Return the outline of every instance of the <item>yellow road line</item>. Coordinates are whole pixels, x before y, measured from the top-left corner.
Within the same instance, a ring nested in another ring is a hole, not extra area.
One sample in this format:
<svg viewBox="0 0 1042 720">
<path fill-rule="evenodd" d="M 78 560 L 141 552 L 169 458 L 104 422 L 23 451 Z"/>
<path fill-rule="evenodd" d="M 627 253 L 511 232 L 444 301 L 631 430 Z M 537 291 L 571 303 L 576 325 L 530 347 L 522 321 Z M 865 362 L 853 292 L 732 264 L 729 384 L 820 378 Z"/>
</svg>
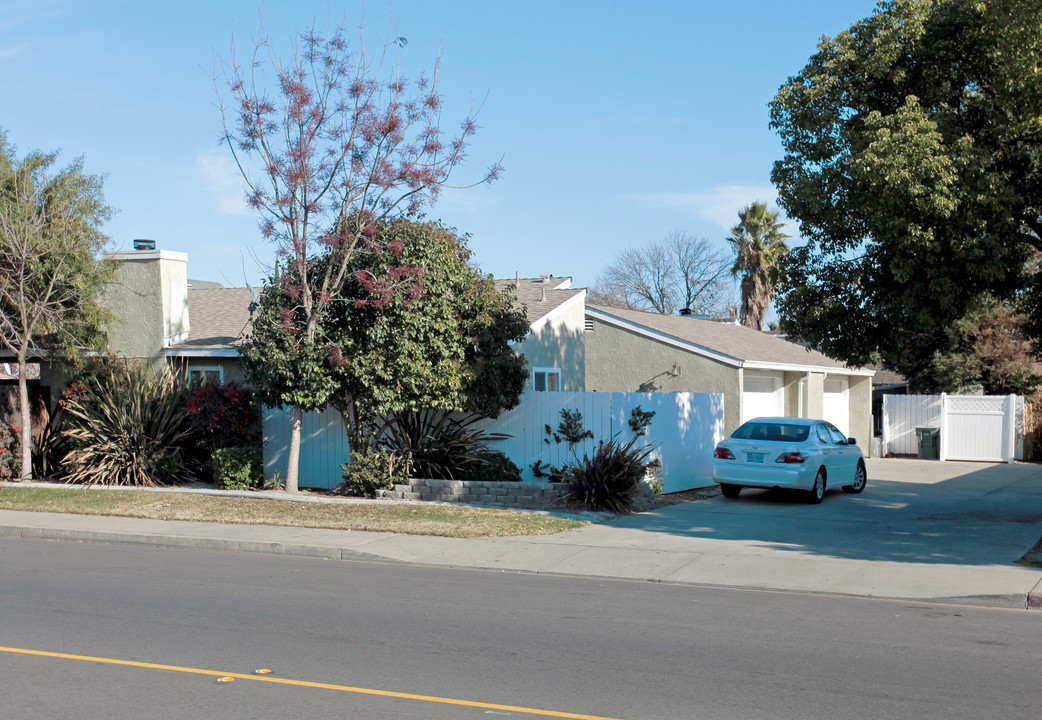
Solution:
<svg viewBox="0 0 1042 720">
<path fill-rule="evenodd" d="M 141 668 L 162 670 L 219 677 L 229 677 L 246 680 L 303 687 L 333 690 L 353 693 L 471 707 L 577 720 L 619 720 L 612 718 L 522 707 L 390 691 L 333 684 L 313 682 L 250 674 L 245 674 L 117 659 L 88 656 L 0 646 L 0 652 L 92 662 Z"/>
</svg>

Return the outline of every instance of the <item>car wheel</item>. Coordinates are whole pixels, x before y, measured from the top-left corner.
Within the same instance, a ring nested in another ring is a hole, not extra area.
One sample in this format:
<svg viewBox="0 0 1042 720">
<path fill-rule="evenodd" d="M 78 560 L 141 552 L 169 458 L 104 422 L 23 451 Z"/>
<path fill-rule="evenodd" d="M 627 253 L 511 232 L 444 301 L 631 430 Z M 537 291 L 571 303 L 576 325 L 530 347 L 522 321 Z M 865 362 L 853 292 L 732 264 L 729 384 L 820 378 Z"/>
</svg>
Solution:
<svg viewBox="0 0 1042 720">
<path fill-rule="evenodd" d="M 820 504 L 824 497 L 826 486 L 826 480 L 825 473 L 823 468 L 819 468 L 815 478 L 813 487 L 808 493 L 808 502 L 812 504 Z"/>
<path fill-rule="evenodd" d="M 739 497 L 742 488 L 738 485 L 728 484 L 720 484 L 721 491 L 724 497 L 731 499 Z"/>
<path fill-rule="evenodd" d="M 863 463 L 859 462 L 855 471 L 854 484 L 847 486 L 842 486 L 845 493 L 856 494 L 863 491 L 867 483 L 867 475 L 865 467 Z"/>
</svg>

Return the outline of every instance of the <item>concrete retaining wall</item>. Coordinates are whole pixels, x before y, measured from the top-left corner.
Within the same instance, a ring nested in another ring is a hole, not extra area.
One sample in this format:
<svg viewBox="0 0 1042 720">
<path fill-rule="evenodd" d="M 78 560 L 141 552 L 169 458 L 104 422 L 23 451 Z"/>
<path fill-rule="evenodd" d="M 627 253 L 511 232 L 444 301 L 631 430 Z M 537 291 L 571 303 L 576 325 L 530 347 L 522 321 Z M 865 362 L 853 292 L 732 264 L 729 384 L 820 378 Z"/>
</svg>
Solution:
<svg viewBox="0 0 1042 720">
<path fill-rule="evenodd" d="M 379 492 L 380 497 L 443 502 L 457 502 L 495 507 L 548 510 L 564 508 L 563 496 L 568 492 L 567 485 L 558 483 L 527 482 L 458 481 L 454 480 L 413 479 L 407 484 L 396 484 L 393 490 L 384 490 Z"/>
</svg>

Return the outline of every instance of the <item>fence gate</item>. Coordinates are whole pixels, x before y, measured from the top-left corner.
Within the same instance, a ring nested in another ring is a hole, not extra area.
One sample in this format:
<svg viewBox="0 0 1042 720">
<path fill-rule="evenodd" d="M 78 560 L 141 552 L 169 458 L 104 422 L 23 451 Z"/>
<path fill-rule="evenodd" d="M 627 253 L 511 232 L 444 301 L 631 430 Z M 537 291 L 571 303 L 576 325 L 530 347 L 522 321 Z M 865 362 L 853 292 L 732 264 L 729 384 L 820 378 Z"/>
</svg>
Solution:
<svg viewBox="0 0 1042 720">
<path fill-rule="evenodd" d="M 1015 408 L 1015 395 L 1003 396 L 942 396 L 941 459 L 1001 462 L 1012 462 L 1015 454 L 1014 432 Z"/>
<path fill-rule="evenodd" d="M 1000 396 L 940 395 L 885 395 L 883 399 L 883 454 L 913 455 L 917 453 L 916 427 L 934 427 L 940 429 L 940 460 L 962 460 L 996 462 L 1010 462 L 1023 456 L 1023 444 L 1020 436 L 1023 423 L 1024 402 L 1022 397 L 1013 395 Z"/>
</svg>

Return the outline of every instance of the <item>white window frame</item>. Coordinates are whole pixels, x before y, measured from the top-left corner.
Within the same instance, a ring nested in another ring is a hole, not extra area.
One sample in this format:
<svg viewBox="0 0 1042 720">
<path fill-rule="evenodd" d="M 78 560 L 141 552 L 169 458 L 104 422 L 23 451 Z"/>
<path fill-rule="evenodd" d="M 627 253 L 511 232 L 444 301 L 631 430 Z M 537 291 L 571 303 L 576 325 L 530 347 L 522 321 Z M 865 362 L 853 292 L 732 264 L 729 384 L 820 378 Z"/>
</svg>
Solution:
<svg viewBox="0 0 1042 720">
<path fill-rule="evenodd" d="M 224 380 L 224 367 L 219 365 L 217 366 L 190 366 L 187 368 L 188 374 L 189 385 L 194 385 L 195 381 L 193 376 L 197 374 L 201 375 L 205 378 L 204 373 L 211 373 L 216 372 L 218 375 L 218 383 L 223 384 Z"/>
<path fill-rule="evenodd" d="M 532 370 L 532 388 L 534 392 L 556 392 L 561 390 L 561 369 L 548 367 L 534 367 Z M 538 378 L 542 375 L 544 388 L 541 391 L 538 386 Z M 552 377 L 556 377 L 556 382 L 551 382 Z M 552 389 L 551 385 L 556 385 Z"/>
</svg>

